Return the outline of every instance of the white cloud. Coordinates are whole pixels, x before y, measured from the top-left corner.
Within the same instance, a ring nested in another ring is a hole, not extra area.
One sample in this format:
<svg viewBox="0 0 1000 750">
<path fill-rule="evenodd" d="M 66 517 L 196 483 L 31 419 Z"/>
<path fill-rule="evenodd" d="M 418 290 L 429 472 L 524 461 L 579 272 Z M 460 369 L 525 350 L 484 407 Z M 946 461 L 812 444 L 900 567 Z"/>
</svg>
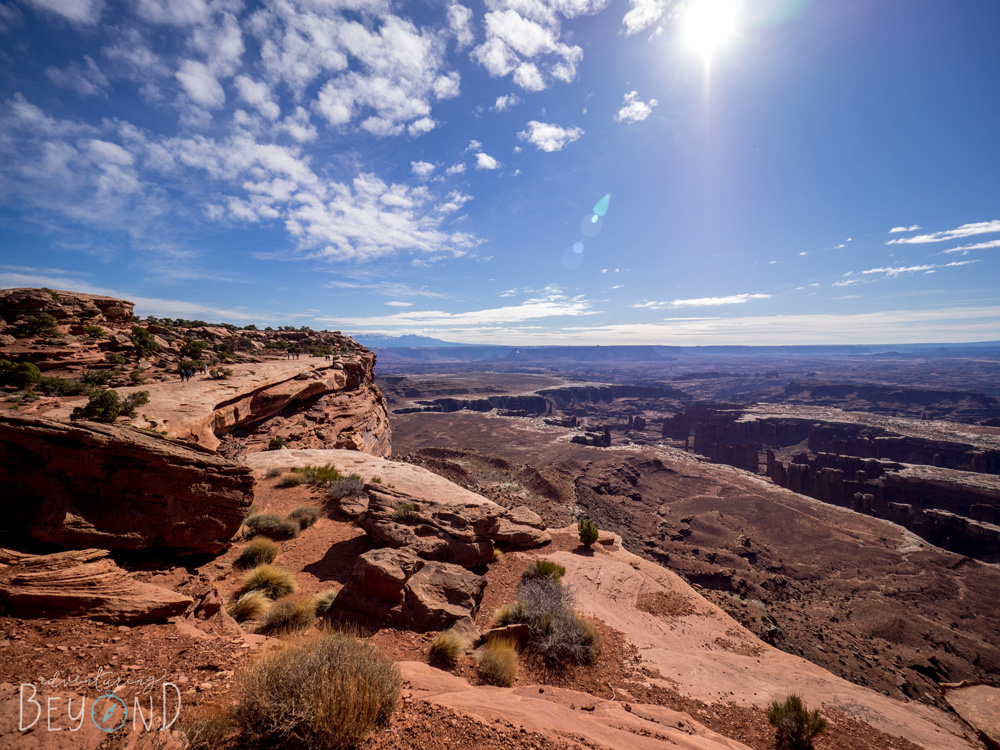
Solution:
<svg viewBox="0 0 1000 750">
<path fill-rule="evenodd" d="M 92 58 L 84 55 L 84 65 L 77 61 L 73 61 L 65 68 L 47 67 L 44 74 L 56 85 L 71 89 L 84 96 L 102 95 L 106 97 L 109 84 L 108 79 L 98 67 Z"/>
<path fill-rule="evenodd" d="M 656 99 L 651 99 L 648 103 L 639 100 L 637 92 L 633 90 L 624 96 L 622 107 L 619 109 L 614 118 L 617 122 L 625 122 L 631 124 L 645 120 L 652 112 L 653 107 L 657 106 L 658 103 Z"/>
<path fill-rule="evenodd" d="M 309 112 L 301 106 L 296 108 L 294 112 L 276 125 L 276 130 L 280 132 L 284 132 L 291 136 L 294 140 L 300 143 L 306 143 L 314 140 L 318 137 L 318 132 L 316 128 L 311 122 Z"/>
<path fill-rule="evenodd" d="M 181 26 L 186 26 L 208 21 L 210 14 L 210 10 L 205 0 L 138 0 L 134 4 L 135 10 L 141 18 L 154 23 Z"/>
<path fill-rule="evenodd" d="M 490 109 L 494 111 L 505 111 L 521 102 L 515 94 L 508 94 L 506 95 L 502 95 L 497 98 L 494 105 Z"/>
<path fill-rule="evenodd" d="M 913 226 L 906 227 L 898 226 L 894 227 L 889 230 L 890 233 L 901 233 L 915 231 L 922 229 L 919 225 L 911 225 Z"/>
<path fill-rule="evenodd" d="M 397 301 L 389 301 L 385 303 L 387 306 L 400 307 L 411 307 L 413 303 L 409 302 L 401 301 Z"/>
<path fill-rule="evenodd" d="M 932 272 L 938 269 L 952 267 L 958 267 L 968 265 L 979 262 L 978 260 L 968 260 L 966 261 L 960 261 L 950 262 L 946 264 L 928 264 L 905 267 L 882 267 L 869 269 L 861 272 L 863 275 L 884 274 L 890 278 L 905 274 L 923 272 Z"/>
<path fill-rule="evenodd" d="M 577 140 L 584 134 L 584 130 L 578 127 L 564 128 L 558 125 L 533 121 L 529 121 L 526 126 L 526 130 L 518 132 L 517 137 L 534 145 L 542 151 L 551 152 L 562 150 L 565 146 Z"/>
<path fill-rule="evenodd" d="M 94 25 L 99 19 L 104 5 L 103 0 L 25 0 L 28 4 L 40 10 L 53 13 L 60 16 L 69 22 L 84 25 Z"/>
<path fill-rule="evenodd" d="M 457 162 L 446 169 L 446 174 L 450 176 L 460 174 L 464 174 L 466 170 L 466 166 L 464 162 Z"/>
<path fill-rule="evenodd" d="M 885 244 L 922 244 L 953 240 L 976 235 L 1000 232 L 1000 220 L 987 221 L 965 224 L 955 229 L 905 238 L 890 240 Z"/>
<path fill-rule="evenodd" d="M 476 167 L 477 170 L 495 170 L 499 168 L 500 164 L 495 158 L 482 152 L 480 152 L 475 154 L 477 162 Z"/>
<path fill-rule="evenodd" d="M 711 297 L 687 299 L 675 299 L 669 302 L 657 302 L 653 301 L 633 304 L 633 308 L 658 309 L 670 309 L 682 307 L 694 307 L 717 306 L 737 304 L 743 304 L 752 300 L 765 299 L 770 299 L 773 295 L 765 294 L 740 294 L 723 297 Z"/>
<path fill-rule="evenodd" d="M 668 0 L 629 0 L 630 9 L 623 18 L 622 22 L 626 35 L 632 35 L 650 26 L 663 16 L 668 6 Z"/>
<path fill-rule="evenodd" d="M 470 46 L 474 40 L 474 34 L 471 27 L 472 11 L 468 8 L 459 4 L 453 4 L 448 7 L 447 14 L 447 18 L 450 31 L 455 37 L 458 48 L 461 49 Z"/>
<path fill-rule="evenodd" d="M 242 99 L 259 110 L 264 116 L 271 120 L 276 120 L 280 115 L 280 108 L 272 98 L 269 86 L 265 83 L 256 81 L 245 75 L 238 75 L 233 82 Z"/>
<path fill-rule="evenodd" d="M 24 24 L 24 18 L 20 11 L 15 7 L 8 5 L 0 5 L 0 34 L 5 34 Z"/>
<path fill-rule="evenodd" d="M 489 0 L 484 21 L 486 37 L 483 43 L 473 49 L 471 56 L 494 77 L 513 75 L 514 83 L 528 91 L 541 91 L 553 80 L 569 82 L 575 79 L 578 66 L 583 56 L 583 50 L 562 40 L 562 20 L 597 12 L 605 6 L 607 0 Z"/>
<path fill-rule="evenodd" d="M 435 165 L 431 163 L 423 161 L 411 161 L 411 170 L 414 175 L 421 179 L 428 179 L 435 169 Z"/>
<path fill-rule="evenodd" d="M 942 254 L 958 253 L 967 254 L 967 251 L 972 250 L 988 249 L 1000 247 L 1000 240 L 993 240 L 989 241 L 960 246 L 942 251 Z"/>
<path fill-rule="evenodd" d="M 188 96 L 194 103 L 207 108 L 220 108 L 225 102 L 225 94 L 222 87 L 212 72 L 204 63 L 193 60 L 184 60 L 175 76 Z"/>
</svg>

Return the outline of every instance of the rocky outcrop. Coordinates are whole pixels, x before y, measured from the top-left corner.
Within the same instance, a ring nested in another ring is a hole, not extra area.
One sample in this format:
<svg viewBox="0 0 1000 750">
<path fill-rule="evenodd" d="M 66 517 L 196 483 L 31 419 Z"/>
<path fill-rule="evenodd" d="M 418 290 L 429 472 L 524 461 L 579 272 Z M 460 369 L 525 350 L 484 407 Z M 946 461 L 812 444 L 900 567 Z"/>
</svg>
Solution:
<svg viewBox="0 0 1000 750">
<path fill-rule="evenodd" d="M 70 324 L 81 328 L 85 325 L 109 325 L 120 327 L 129 324 L 133 318 L 133 303 L 115 298 L 64 291 L 51 291 L 34 288 L 0 289 L 0 317 L 9 324 L 15 324 L 29 317 L 43 313 L 51 315 L 61 324 Z"/>
<path fill-rule="evenodd" d="M 606 427 L 587 428 L 582 435 L 573 435 L 569 442 L 596 447 L 610 447 L 611 441 L 610 430 Z"/>
<path fill-rule="evenodd" d="M 458 565 L 441 562 L 429 562 L 407 549 L 376 549 L 359 556 L 350 579 L 338 595 L 335 605 L 391 624 L 421 629 L 440 630 L 461 619 L 476 614 L 485 588 L 485 579 Z"/>
<path fill-rule="evenodd" d="M 1000 688 L 989 685 L 964 685 L 946 690 L 945 695 L 946 700 L 963 720 L 975 729 L 986 746 L 992 750 L 1000 750 Z"/>
<path fill-rule="evenodd" d="M 253 498 L 254 480 L 250 469 L 230 462 L 206 450 L 129 428 L 86 422 L 68 423 L 0 411 L 0 483 L 16 495 L 16 502 L 9 503 L 0 531 L 27 532 L 37 540 L 66 547 L 136 550 L 160 547 L 183 552 L 217 553 L 225 549 L 238 530 Z"/>
<path fill-rule="evenodd" d="M 114 623 L 130 623 L 162 619 L 182 614 L 195 603 L 191 598 L 152 584 L 137 581 L 110 559 L 106 550 L 89 549 L 68 551 L 45 555 L 28 555 L 0 548 L 0 605 L 6 615 L 24 618 L 47 618 L 82 617 Z"/>
</svg>

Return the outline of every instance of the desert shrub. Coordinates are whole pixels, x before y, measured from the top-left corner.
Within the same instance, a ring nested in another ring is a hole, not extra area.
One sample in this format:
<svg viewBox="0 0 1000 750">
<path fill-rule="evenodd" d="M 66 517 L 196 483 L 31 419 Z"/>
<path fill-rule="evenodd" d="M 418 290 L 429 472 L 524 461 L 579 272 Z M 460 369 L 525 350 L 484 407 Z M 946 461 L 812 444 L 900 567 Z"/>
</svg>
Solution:
<svg viewBox="0 0 1000 750">
<path fill-rule="evenodd" d="M 300 473 L 309 484 L 315 485 L 328 484 L 341 480 L 343 476 L 335 467 L 330 464 L 320 466 L 307 466 L 294 469 L 295 472 Z"/>
<path fill-rule="evenodd" d="M 245 523 L 253 533 L 275 540 L 287 540 L 297 537 L 300 531 L 299 523 L 282 518 L 275 514 L 260 514 L 246 518 Z"/>
<path fill-rule="evenodd" d="M 107 369 L 101 369 L 86 372 L 80 377 L 80 382 L 90 386 L 103 386 L 108 384 L 118 376 L 118 371 Z"/>
<path fill-rule="evenodd" d="M 393 519 L 399 522 L 405 522 L 414 520 L 416 517 L 416 506 L 412 503 L 405 502 L 398 505 L 395 508 L 392 515 Z"/>
<path fill-rule="evenodd" d="M 224 368 L 221 367 L 217 368 L 212 368 L 209 370 L 209 374 L 212 379 L 227 379 L 232 376 L 233 372 L 232 368 Z"/>
<path fill-rule="evenodd" d="M 110 364 L 121 365 L 125 364 L 127 360 L 124 356 L 118 353 L 112 352 L 106 352 L 104 358 L 106 362 Z"/>
<path fill-rule="evenodd" d="M 551 561 L 545 560 L 537 560 L 526 568 L 522 574 L 522 580 L 546 577 L 550 578 L 556 582 L 560 581 L 566 572 L 566 568 Z"/>
<path fill-rule="evenodd" d="M 283 600 L 275 602 L 267 611 L 258 630 L 261 634 L 274 635 L 286 634 L 306 629 L 312 625 L 316 618 L 315 607 L 312 599 Z"/>
<path fill-rule="evenodd" d="M 315 596 L 313 602 L 317 616 L 324 616 L 330 612 L 339 593 L 339 589 L 328 589 Z"/>
<path fill-rule="evenodd" d="M 593 624 L 576 614 L 573 608 L 573 599 L 570 590 L 548 575 L 522 580 L 518 590 L 517 602 L 497 612 L 497 619 L 503 624 L 523 623 L 529 626 L 529 647 L 551 663 L 556 664 L 567 662 L 580 663 L 592 663 L 600 652 L 601 646 L 600 638 Z"/>
<path fill-rule="evenodd" d="M 321 515 L 320 509 L 312 506 L 305 506 L 294 509 L 288 516 L 287 520 L 297 523 L 301 531 L 313 526 Z"/>
<path fill-rule="evenodd" d="M 378 475 L 374 475 L 376 476 L 372 476 L 370 482 L 374 484 L 382 484 L 382 478 Z"/>
<path fill-rule="evenodd" d="M 83 330 L 86 335 L 95 338 L 106 338 L 108 334 L 101 326 L 93 325 L 86 325 Z"/>
<path fill-rule="evenodd" d="M 499 638 L 488 641 L 480 650 L 477 671 L 480 677 L 485 683 L 505 687 L 509 687 L 513 685 L 516 675 L 518 659 L 516 643 L 512 639 Z"/>
<path fill-rule="evenodd" d="M 21 337 L 29 337 L 33 336 L 48 337 L 54 337 L 59 335 L 59 331 L 56 319 L 51 314 L 45 313 L 40 313 L 29 317 L 22 323 L 18 332 Z"/>
<path fill-rule="evenodd" d="M 229 707 L 217 704 L 203 704 L 195 709 L 193 715 L 182 717 L 178 724 L 188 742 L 188 750 L 214 750 L 222 745 L 232 730 L 232 718 Z"/>
<path fill-rule="evenodd" d="M 140 326 L 133 326 L 131 334 L 131 339 L 134 350 L 137 356 L 141 358 L 152 354 L 158 350 L 159 346 L 156 342 L 154 336 L 146 329 Z"/>
<path fill-rule="evenodd" d="M 299 486 L 305 482 L 305 478 L 300 474 L 293 472 L 291 472 L 281 477 L 277 483 L 276 486 L 280 488 L 285 488 Z"/>
<path fill-rule="evenodd" d="M 352 475 L 348 477 L 341 478 L 331 483 L 327 493 L 330 498 L 337 500 L 349 497 L 356 497 L 362 495 L 364 491 L 364 482 L 358 475 Z"/>
<path fill-rule="evenodd" d="M 246 569 L 254 568 L 260 565 L 273 563 L 279 552 L 279 545 L 265 537 L 259 536 L 251 539 L 233 564 L 235 568 Z"/>
<path fill-rule="evenodd" d="M 432 642 L 429 651 L 429 659 L 432 664 L 438 664 L 449 667 L 454 666 L 465 647 L 465 642 L 459 634 L 452 630 L 444 630 Z"/>
<path fill-rule="evenodd" d="M 775 701 L 768 707 L 767 715 L 770 722 L 776 729 L 777 748 L 790 750 L 812 750 L 814 739 L 827 729 L 827 720 L 816 710 L 809 712 L 799 696 L 791 694 L 783 702 Z"/>
<path fill-rule="evenodd" d="M 233 713 L 244 740 L 251 747 L 284 748 L 290 750 L 344 750 L 355 747 L 377 726 L 388 720 L 398 702 L 401 680 L 397 667 L 374 646 L 349 634 L 316 631 L 304 635 L 282 648 L 262 654 L 249 664 L 237 678 Z"/>
<path fill-rule="evenodd" d="M 145 379 L 142 374 L 140 370 L 136 369 L 131 372 L 129 376 L 130 382 L 135 385 L 140 385 L 145 383 Z"/>
<path fill-rule="evenodd" d="M 8 385 L 23 389 L 40 381 L 42 377 L 39 368 L 34 364 L 27 362 L 15 362 L 0 358 L 0 385 Z"/>
<path fill-rule="evenodd" d="M 196 360 L 201 359 L 204 352 L 208 346 L 207 342 L 200 340 L 191 340 L 185 342 L 181 347 L 178 354 L 185 359 Z"/>
<path fill-rule="evenodd" d="M 292 572 L 273 565 L 260 565 L 248 572 L 244 578 L 240 591 L 241 595 L 253 591 L 258 591 L 273 600 L 295 592 L 297 588 Z"/>
<path fill-rule="evenodd" d="M 57 377 L 47 376 L 42 376 L 34 385 L 35 389 L 49 395 L 59 395 L 66 396 L 85 395 L 91 393 L 92 389 L 90 386 L 72 379 L 62 379 Z"/>
<path fill-rule="evenodd" d="M 285 439 L 280 436 L 273 436 L 269 442 L 268 446 L 268 450 L 279 450 L 285 448 Z"/>
<path fill-rule="evenodd" d="M 599 528 L 588 518 L 584 517 L 579 519 L 578 524 L 578 530 L 580 542 L 585 546 L 589 548 L 599 539 Z"/>
<path fill-rule="evenodd" d="M 60 298 L 59 293 L 47 287 L 42 287 L 42 291 L 44 291 L 49 294 L 51 298 L 54 302 L 58 302 Z"/>
<path fill-rule="evenodd" d="M 257 590 L 253 590 L 245 592 L 227 606 L 227 613 L 237 621 L 242 622 L 258 617 L 270 604 L 270 599 L 263 591 Z"/>
<path fill-rule="evenodd" d="M 277 467 L 269 468 L 264 476 L 269 479 L 278 477 L 283 474 L 283 469 Z"/>
<path fill-rule="evenodd" d="M 149 391 L 138 391 L 129 395 L 125 399 L 121 399 L 116 391 L 108 389 L 99 391 L 91 395 L 86 406 L 74 408 L 70 416 L 71 420 L 86 420 L 107 423 L 114 423 L 120 416 L 131 417 L 136 417 L 136 408 L 149 402 Z"/>
</svg>

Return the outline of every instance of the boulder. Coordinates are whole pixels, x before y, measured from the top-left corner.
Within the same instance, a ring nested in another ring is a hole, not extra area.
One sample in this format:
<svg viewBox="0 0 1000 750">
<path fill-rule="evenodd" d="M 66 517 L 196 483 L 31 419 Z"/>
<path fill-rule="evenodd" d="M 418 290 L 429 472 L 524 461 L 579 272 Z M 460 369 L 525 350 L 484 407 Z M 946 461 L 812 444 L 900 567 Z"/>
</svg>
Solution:
<svg viewBox="0 0 1000 750">
<path fill-rule="evenodd" d="M 152 584 L 137 581 L 110 559 L 108 550 L 74 550 L 44 555 L 30 555 L 0 548 L 0 561 L 5 567 L 0 572 L 0 600 L 6 615 L 23 618 L 35 617 L 54 618 L 73 617 L 93 619 L 113 623 L 138 622 L 163 619 L 182 614 L 195 602 L 191 598 Z"/>
<path fill-rule="evenodd" d="M 0 414 L 0 484 L 10 489 L 12 502 L 0 525 L 0 531 L 29 534 L 40 541 L 66 547 L 138 550 L 159 547 L 185 552 L 216 553 L 223 551 L 237 532 L 253 499 L 254 481 L 250 468 L 232 463 L 210 451 L 126 427 L 87 422 L 68 423 L 6 411 Z"/>
<path fill-rule="evenodd" d="M 986 745 L 993 750 L 1000 748 L 1000 688 L 988 685 L 974 685 L 945 691 L 946 700 L 964 721 L 974 728 Z"/>
<path fill-rule="evenodd" d="M 504 517 L 499 521 L 497 530 L 491 536 L 495 542 L 518 547 L 534 547 L 551 542 L 551 535 L 546 531 L 530 526 L 513 523 Z"/>
<path fill-rule="evenodd" d="M 482 637 L 479 630 L 471 616 L 465 616 L 453 622 L 448 629 L 450 631 L 458 635 L 464 642 L 466 651 L 470 651 L 477 646 Z"/>
<path fill-rule="evenodd" d="M 357 612 L 377 620 L 400 626 L 424 629 L 443 629 L 451 623 L 473 615 L 478 608 L 485 586 L 485 579 L 457 565 L 425 561 L 410 550 L 383 548 L 369 551 L 358 557 L 349 580 L 337 597 L 334 606 Z"/>
<path fill-rule="evenodd" d="M 0 318 L 12 323 L 42 313 L 50 314 L 60 323 L 83 323 L 93 325 L 109 323 L 123 326 L 133 320 L 133 302 L 107 297 L 59 290 L 51 292 L 43 289 L 29 288 L 15 288 L 0 290 Z"/>
</svg>

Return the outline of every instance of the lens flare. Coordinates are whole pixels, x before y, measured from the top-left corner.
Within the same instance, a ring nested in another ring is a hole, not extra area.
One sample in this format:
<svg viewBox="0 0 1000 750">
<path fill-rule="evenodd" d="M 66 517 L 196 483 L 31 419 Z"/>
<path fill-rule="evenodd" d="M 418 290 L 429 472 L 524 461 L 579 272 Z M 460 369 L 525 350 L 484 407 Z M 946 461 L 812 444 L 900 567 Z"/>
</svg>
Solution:
<svg viewBox="0 0 1000 750">
<path fill-rule="evenodd" d="M 603 217 L 607 215 L 610 199 L 610 193 L 607 194 L 596 203 L 593 208 L 593 213 L 598 217 Z"/>
<path fill-rule="evenodd" d="M 690 49 L 709 57 L 732 37 L 739 22 L 740 10 L 737 0 L 695 0 L 687 9 L 683 17 L 683 34 L 685 42 Z"/>
</svg>

